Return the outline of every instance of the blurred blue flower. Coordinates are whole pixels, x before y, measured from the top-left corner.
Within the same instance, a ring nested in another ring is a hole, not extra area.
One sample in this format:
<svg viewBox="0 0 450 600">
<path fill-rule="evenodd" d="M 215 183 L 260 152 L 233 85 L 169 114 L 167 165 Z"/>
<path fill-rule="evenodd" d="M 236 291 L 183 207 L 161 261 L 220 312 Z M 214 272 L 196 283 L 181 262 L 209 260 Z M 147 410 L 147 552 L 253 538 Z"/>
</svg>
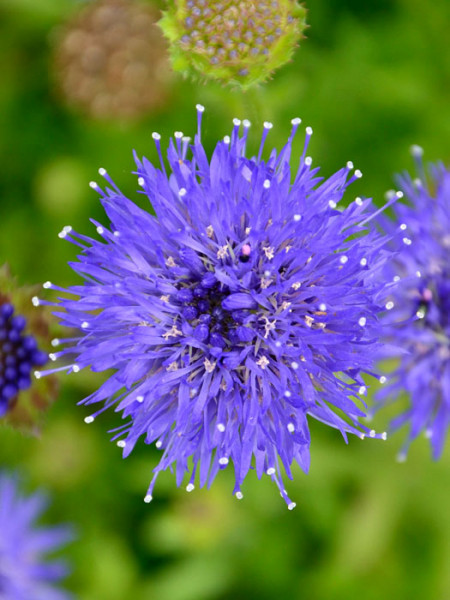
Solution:
<svg viewBox="0 0 450 600">
<path fill-rule="evenodd" d="M 218 142 L 209 162 L 201 142 L 202 106 L 198 106 L 198 130 L 188 159 L 189 138 L 177 131 L 168 148 L 169 173 L 163 161 L 159 134 L 153 134 L 162 167 L 136 158 L 138 181 L 157 216 L 140 208 L 121 193 L 104 169 L 99 170 L 108 183 L 104 191 L 93 182 L 110 221 L 108 228 L 94 221 L 101 241 L 76 233 L 69 225 L 59 235 L 80 247 L 79 261 L 70 265 L 85 281 L 66 290 L 48 282 L 47 286 L 74 295 L 73 299 L 60 298 L 58 315 L 66 327 L 80 329 L 82 336 L 58 341 L 66 347 L 51 358 L 74 355 L 74 362 L 58 368 L 73 372 L 89 366 L 95 371 L 116 370 L 84 403 L 104 405 L 85 420 L 89 422 L 111 406 L 130 419 L 114 436 L 127 457 L 140 437 L 163 451 L 145 499 L 150 502 L 157 473 L 175 465 L 178 486 L 189 471 L 188 491 L 193 490 L 197 472 L 200 485 L 211 484 L 218 471 L 233 462 L 236 482 L 234 492 L 241 499 L 241 486 L 252 464 L 260 478 L 265 472 L 274 480 L 290 509 L 294 507 L 283 486 L 281 464 L 290 479 L 293 461 L 308 471 L 310 439 L 307 414 L 346 434 L 386 438 L 358 422 L 366 413 L 354 402 L 367 392 L 362 374 L 370 373 L 379 348 L 378 314 L 384 309 L 385 286 L 377 276 L 390 254 L 384 247 L 387 237 L 366 226 L 379 211 L 370 209 L 371 201 L 358 198 L 347 207 L 338 206 L 348 185 L 362 175 L 349 163 L 327 180 L 319 178 L 306 153 L 312 130 L 308 128 L 298 171 L 291 181 L 290 148 L 301 119 L 293 119 L 291 136 L 279 154 L 273 149 L 267 162 L 261 158 L 271 123 L 265 123 L 257 157 L 247 158 L 245 150 L 250 122 L 235 120 L 231 135 Z"/>
<path fill-rule="evenodd" d="M 402 246 L 394 261 L 387 264 L 385 271 L 386 278 L 392 279 L 394 283 L 388 303 L 390 310 L 389 321 L 395 323 L 391 334 L 402 353 L 397 355 L 399 361 L 388 385 L 377 394 L 378 408 L 398 400 L 402 391 L 406 391 L 409 398 L 407 409 L 392 421 L 391 428 L 395 430 L 406 423 L 410 425 L 408 438 L 398 458 L 404 461 L 410 443 L 423 431 L 430 439 L 434 459 L 438 458 L 442 452 L 450 419 L 450 172 L 441 164 L 431 165 L 430 170 L 432 184 L 428 186 L 420 147 L 413 145 L 412 152 L 416 162 L 418 178 L 413 180 L 407 173 L 398 178 L 399 185 L 408 202 L 397 202 L 393 208 L 402 233 Z M 394 227 L 385 219 L 384 224 L 387 229 Z"/>
<path fill-rule="evenodd" d="M 71 539 L 72 535 L 68 528 L 62 526 L 38 527 L 35 522 L 45 510 L 47 501 L 39 492 L 27 497 L 21 495 L 18 489 L 16 478 L 0 471 L 0 599 L 5 600 L 66 600 L 71 596 L 53 585 L 66 575 L 67 571 L 66 565 L 60 561 L 48 559 L 47 554 L 54 552 Z"/>
</svg>

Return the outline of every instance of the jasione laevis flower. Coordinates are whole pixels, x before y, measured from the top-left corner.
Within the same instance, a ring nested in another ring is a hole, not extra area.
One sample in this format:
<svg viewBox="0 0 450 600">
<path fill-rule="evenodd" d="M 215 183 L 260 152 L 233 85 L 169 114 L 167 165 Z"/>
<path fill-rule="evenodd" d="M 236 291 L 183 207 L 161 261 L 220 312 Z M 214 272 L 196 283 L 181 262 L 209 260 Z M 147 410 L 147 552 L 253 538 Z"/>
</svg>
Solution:
<svg viewBox="0 0 450 600">
<path fill-rule="evenodd" d="M 67 526 L 39 526 L 36 522 L 45 510 L 47 502 L 45 497 L 40 493 L 26 496 L 20 492 L 16 477 L 0 471 L 0 599 L 5 600 L 67 600 L 72 596 L 55 586 L 67 573 L 66 563 L 47 556 L 58 550 L 72 538 L 72 533 Z"/>
<path fill-rule="evenodd" d="M 174 69 L 189 74 L 213 79 L 245 88 L 268 79 L 273 71 L 290 60 L 305 27 L 306 9 L 295 0 L 227 0 L 212 2 L 205 0 L 172 0 L 159 24 L 170 43 L 170 51 Z"/>
<path fill-rule="evenodd" d="M 89 367 L 95 371 L 116 370 L 84 403 L 102 406 L 85 420 L 90 423 L 102 412 L 112 406 L 128 420 L 115 436 L 127 457 L 140 437 L 163 451 L 145 499 L 150 502 L 157 473 L 175 465 L 178 485 L 189 471 L 188 491 L 192 490 L 197 476 L 201 486 L 211 483 L 219 470 L 234 465 L 236 482 L 234 492 L 241 499 L 241 486 L 252 464 L 260 478 L 266 472 L 275 482 L 290 508 L 295 506 L 284 489 L 281 465 L 290 479 L 293 461 L 308 471 L 310 439 L 307 415 L 341 431 L 342 435 L 382 437 L 358 421 L 366 414 L 355 402 L 367 391 L 362 375 L 371 372 L 379 337 L 378 315 L 384 308 L 385 285 L 376 276 L 386 261 L 385 238 L 369 226 L 375 212 L 370 201 L 357 198 L 346 208 L 340 204 L 347 186 L 362 175 L 349 163 L 327 180 L 321 180 L 306 153 L 312 130 L 308 127 L 298 170 L 293 176 L 289 167 L 292 141 L 301 119 L 294 119 L 291 135 L 281 152 L 272 151 L 268 160 L 262 159 L 264 143 L 272 125 L 265 122 L 258 156 L 247 158 L 245 149 L 250 122 L 235 120 L 231 135 L 218 142 L 209 161 L 201 142 L 202 106 L 198 106 L 198 131 L 191 147 L 181 132 L 176 132 L 166 152 L 170 171 L 163 160 L 159 134 L 153 134 L 161 164 L 159 169 L 146 159 L 136 159 L 138 181 L 157 216 L 141 208 L 124 196 L 103 168 L 100 172 L 107 182 L 104 190 L 94 183 L 110 222 L 107 226 L 95 222 L 99 238 L 93 239 L 65 227 L 59 235 L 82 249 L 72 267 L 85 281 L 66 290 L 48 282 L 48 286 L 72 296 L 59 298 L 59 317 L 64 325 L 81 331 L 78 338 L 55 341 L 65 347 L 51 357 L 74 360 L 58 369 L 74 371 Z"/>
<path fill-rule="evenodd" d="M 403 353 L 398 355 L 398 365 L 393 373 L 389 384 L 378 393 L 378 408 L 386 404 L 398 401 L 403 391 L 407 393 L 408 401 L 407 408 L 391 423 L 394 430 L 405 424 L 409 424 L 409 433 L 407 441 L 399 456 L 399 460 L 405 460 L 409 443 L 423 431 L 430 439 L 434 459 L 438 459 L 443 449 L 450 421 L 450 171 L 441 164 L 431 165 L 431 186 L 428 182 L 422 160 L 422 148 L 413 145 L 412 151 L 416 161 L 418 178 L 414 179 L 407 173 L 398 178 L 401 189 L 404 193 L 406 201 L 396 203 L 394 209 L 396 219 L 403 233 L 402 246 L 394 261 L 390 261 L 385 268 L 385 277 L 393 279 L 396 284 L 392 289 L 389 300 L 390 313 L 389 321 L 394 324 L 391 330 L 392 337 Z M 389 230 L 389 222 L 385 219 L 384 224 Z"/>
<path fill-rule="evenodd" d="M 46 342 L 50 342 L 48 316 L 45 307 L 33 312 L 31 302 L 37 287 L 19 287 L 5 264 L 0 269 L 0 424 L 6 424 L 33 431 L 38 427 L 41 414 L 55 398 L 58 386 L 54 377 L 38 382 L 31 380 L 33 370 L 46 364 L 49 359 L 48 354 L 41 349 Z"/>
</svg>

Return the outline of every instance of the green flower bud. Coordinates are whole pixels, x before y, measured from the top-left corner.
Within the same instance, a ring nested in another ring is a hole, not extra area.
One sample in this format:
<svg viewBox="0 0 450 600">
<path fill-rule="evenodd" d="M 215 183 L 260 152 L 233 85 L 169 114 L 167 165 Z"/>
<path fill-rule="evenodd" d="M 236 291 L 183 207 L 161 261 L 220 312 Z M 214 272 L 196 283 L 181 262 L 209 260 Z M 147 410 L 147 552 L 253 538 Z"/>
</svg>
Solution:
<svg viewBox="0 0 450 600">
<path fill-rule="evenodd" d="M 197 74 L 239 86 L 245 89 L 268 78 L 272 72 L 290 59 L 306 25 L 306 9 L 294 0 L 223 0 L 212 2 L 205 0 L 172 0 L 172 5 L 165 13 L 159 24 L 170 43 L 171 56 L 174 69 L 191 75 Z"/>
</svg>

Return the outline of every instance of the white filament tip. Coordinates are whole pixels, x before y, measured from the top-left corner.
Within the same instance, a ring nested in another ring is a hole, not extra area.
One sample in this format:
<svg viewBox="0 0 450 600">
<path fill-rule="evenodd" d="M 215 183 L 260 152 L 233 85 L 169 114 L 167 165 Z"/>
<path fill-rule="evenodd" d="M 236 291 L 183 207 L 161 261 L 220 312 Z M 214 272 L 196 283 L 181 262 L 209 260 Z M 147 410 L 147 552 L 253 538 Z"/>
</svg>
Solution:
<svg viewBox="0 0 450 600">
<path fill-rule="evenodd" d="M 424 151 L 422 147 L 418 145 L 413 145 L 410 147 L 410 151 L 412 155 L 416 157 L 420 157 L 423 155 Z"/>
</svg>

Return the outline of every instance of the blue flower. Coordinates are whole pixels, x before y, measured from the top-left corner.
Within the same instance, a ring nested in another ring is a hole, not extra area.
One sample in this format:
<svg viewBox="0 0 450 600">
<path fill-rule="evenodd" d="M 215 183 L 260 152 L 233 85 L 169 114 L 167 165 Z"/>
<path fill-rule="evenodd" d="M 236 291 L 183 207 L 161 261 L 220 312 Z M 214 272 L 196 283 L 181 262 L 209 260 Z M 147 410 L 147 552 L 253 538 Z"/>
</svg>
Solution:
<svg viewBox="0 0 450 600">
<path fill-rule="evenodd" d="M 250 122 L 235 120 L 231 135 L 218 142 L 209 162 L 201 141 L 202 106 L 198 106 L 198 130 L 188 158 L 189 140 L 177 131 L 166 152 L 171 171 L 164 165 L 159 134 L 153 134 L 161 164 L 159 169 L 145 159 L 136 158 L 138 182 L 157 216 L 124 197 L 103 168 L 99 172 L 107 181 L 104 191 L 94 183 L 110 222 L 107 227 L 94 221 L 100 241 L 75 232 L 69 225 L 59 234 L 81 248 L 79 260 L 70 265 L 85 281 L 66 290 L 74 298 L 60 298 L 58 315 L 65 326 L 81 330 L 80 337 L 67 339 L 57 357 L 72 355 L 74 362 L 59 368 L 74 372 L 89 366 L 93 371 L 116 371 L 83 403 L 102 406 L 85 420 L 89 422 L 111 406 L 129 420 L 114 436 L 127 457 L 140 437 L 163 451 L 145 499 L 150 502 L 158 472 L 175 466 L 178 486 L 189 471 L 188 491 L 192 490 L 197 476 L 200 485 L 211 484 L 218 471 L 233 464 L 236 482 L 234 492 L 241 499 L 241 486 L 251 466 L 260 478 L 265 472 L 274 480 L 290 509 L 295 506 L 284 489 L 281 466 L 291 479 L 291 464 L 297 462 L 307 472 L 310 463 L 308 415 L 346 434 L 383 438 L 358 421 L 366 413 L 356 402 L 367 391 L 362 375 L 370 372 L 379 348 L 378 316 L 384 308 L 385 286 L 377 275 L 390 255 L 384 247 L 387 238 L 368 226 L 377 211 L 370 209 L 371 201 L 358 198 L 345 208 L 340 204 L 347 186 L 362 175 L 349 163 L 327 180 L 321 179 L 306 152 L 312 130 L 308 128 L 298 170 L 293 177 L 289 166 L 291 145 L 301 119 L 294 119 L 291 135 L 279 155 L 273 149 L 268 160 L 262 160 L 264 143 L 272 125 L 265 122 L 258 157 L 247 158 L 245 150 Z"/>
<path fill-rule="evenodd" d="M 432 185 L 428 186 L 420 147 L 413 146 L 412 151 L 416 161 L 418 178 L 413 180 L 407 173 L 397 179 L 408 203 L 396 202 L 394 209 L 397 222 L 402 233 L 402 247 L 394 260 L 386 266 L 385 277 L 394 280 L 394 285 L 387 305 L 390 309 L 391 337 L 402 352 L 397 353 L 398 365 L 392 375 L 390 383 L 377 395 L 378 408 L 388 403 L 396 402 L 402 392 L 406 391 L 409 397 L 408 406 L 391 424 L 393 431 L 408 422 L 409 426 L 408 438 L 398 458 L 404 460 L 410 443 L 423 431 L 430 439 L 434 459 L 438 458 L 442 452 L 448 427 L 450 423 L 450 173 L 442 164 L 432 165 L 430 169 Z M 385 229 L 393 228 L 385 221 Z"/>
<path fill-rule="evenodd" d="M 26 497 L 19 493 L 16 478 L 0 472 L 0 599 L 5 600 L 67 600 L 69 595 L 53 585 L 67 574 L 67 569 L 64 563 L 58 560 L 48 560 L 46 555 L 55 551 L 71 539 L 72 535 L 68 528 L 63 526 L 41 527 L 36 526 L 35 522 L 41 515 L 46 507 L 45 497 L 39 493 Z"/>
<path fill-rule="evenodd" d="M 35 337 L 27 332 L 26 328 L 27 324 L 26 318 L 20 314 L 15 314 L 15 309 L 13 304 L 6 300 L 0 294 L 0 419 L 10 410 L 21 391 L 27 390 L 31 385 L 31 374 L 34 368 L 45 365 L 48 361 L 48 355 L 38 348 L 38 344 Z"/>
</svg>

